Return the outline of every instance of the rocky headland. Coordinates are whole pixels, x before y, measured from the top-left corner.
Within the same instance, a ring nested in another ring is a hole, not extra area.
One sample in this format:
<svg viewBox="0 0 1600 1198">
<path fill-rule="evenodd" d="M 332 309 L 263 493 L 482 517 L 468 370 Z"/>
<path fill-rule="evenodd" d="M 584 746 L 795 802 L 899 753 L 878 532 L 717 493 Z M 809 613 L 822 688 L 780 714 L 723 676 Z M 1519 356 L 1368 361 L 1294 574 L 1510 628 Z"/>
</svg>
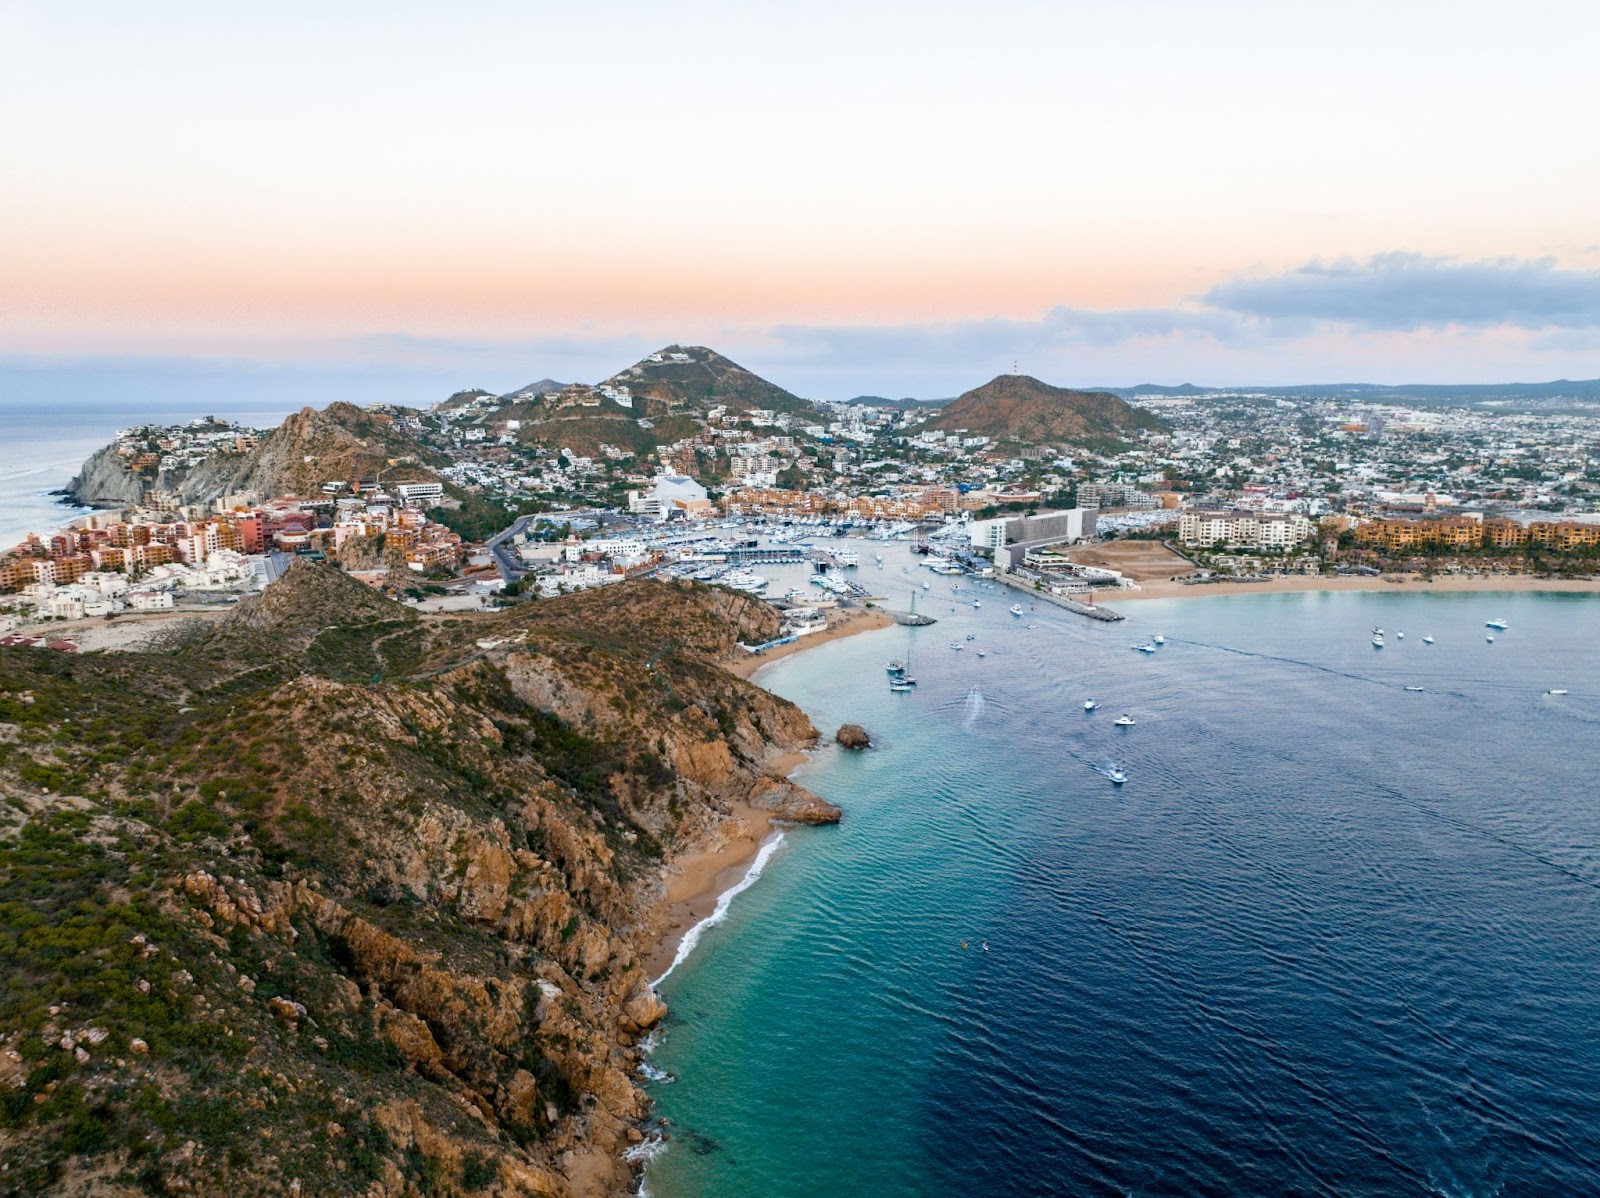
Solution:
<svg viewBox="0 0 1600 1198">
<path fill-rule="evenodd" d="M 799 709 L 720 668 L 720 658 L 777 630 L 773 609 L 738 594 L 699 586 L 633 583 L 478 617 L 421 618 L 327 566 L 302 564 L 221 622 L 142 651 L 73 656 L 0 648 L 0 1152 L 6 1193 L 332 1195 L 627 1193 L 633 1180 L 622 1156 L 649 1107 L 636 1082 L 640 1038 L 666 1014 L 643 965 L 666 920 L 667 881 L 683 854 L 746 832 L 751 809 L 799 822 L 836 821 L 839 811 L 781 776 L 783 762 L 818 736 Z"/>
</svg>

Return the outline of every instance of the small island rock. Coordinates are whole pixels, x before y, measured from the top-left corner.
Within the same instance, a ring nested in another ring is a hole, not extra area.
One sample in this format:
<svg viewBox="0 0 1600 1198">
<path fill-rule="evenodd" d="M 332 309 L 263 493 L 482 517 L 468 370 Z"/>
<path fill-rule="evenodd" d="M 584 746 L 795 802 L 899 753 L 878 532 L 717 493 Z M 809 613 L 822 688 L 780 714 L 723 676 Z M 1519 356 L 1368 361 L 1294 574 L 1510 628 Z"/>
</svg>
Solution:
<svg viewBox="0 0 1600 1198">
<path fill-rule="evenodd" d="M 856 750 L 862 750 L 871 746 L 870 738 L 863 726 L 856 724 L 844 724 L 838 730 L 835 737 L 838 744 L 847 749 Z"/>
</svg>

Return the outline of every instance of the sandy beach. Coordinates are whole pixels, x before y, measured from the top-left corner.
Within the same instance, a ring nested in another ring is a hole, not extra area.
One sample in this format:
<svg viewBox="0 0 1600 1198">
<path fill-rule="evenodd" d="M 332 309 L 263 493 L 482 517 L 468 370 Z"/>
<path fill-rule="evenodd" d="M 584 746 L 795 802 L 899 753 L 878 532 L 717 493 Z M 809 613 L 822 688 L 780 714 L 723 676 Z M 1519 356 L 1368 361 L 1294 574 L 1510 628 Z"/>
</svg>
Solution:
<svg viewBox="0 0 1600 1198">
<path fill-rule="evenodd" d="M 1524 592 L 1544 591 L 1600 593 L 1600 579 L 1547 579 L 1521 575 L 1437 576 L 1430 580 L 1411 574 L 1404 575 L 1320 577 L 1316 576 L 1292 576 L 1257 582 L 1223 582 L 1200 584 L 1187 584 L 1173 580 L 1152 580 L 1141 583 L 1139 589 L 1129 589 L 1100 596 L 1109 607 L 1117 608 L 1133 600 L 1211 597 L 1247 594 L 1265 594 L 1311 592 L 1404 590 L 1411 593 Z"/>
<path fill-rule="evenodd" d="M 893 625 L 894 619 L 881 610 L 860 608 L 829 612 L 829 626 L 826 630 L 809 634 L 796 641 L 754 654 L 737 649 L 737 655 L 722 662 L 725 669 L 742 678 L 751 679 L 760 668 L 772 662 L 827 642 Z"/>
</svg>

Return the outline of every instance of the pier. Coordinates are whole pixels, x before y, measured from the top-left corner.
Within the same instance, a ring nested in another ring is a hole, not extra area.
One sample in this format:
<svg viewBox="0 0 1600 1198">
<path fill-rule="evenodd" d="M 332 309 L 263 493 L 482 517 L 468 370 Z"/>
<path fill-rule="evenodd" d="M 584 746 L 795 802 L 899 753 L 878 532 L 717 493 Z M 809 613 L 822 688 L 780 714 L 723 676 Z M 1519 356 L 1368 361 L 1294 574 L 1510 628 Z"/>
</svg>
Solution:
<svg viewBox="0 0 1600 1198">
<path fill-rule="evenodd" d="M 1007 572 L 997 573 L 996 580 L 1016 590 L 1025 592 L 1030 598 L 1041 600 L 1079 615 L 1105 622 L 1116 622 L 1125 619 L 1123 615 L 1105 607 L 1081 602 L 1077 600 L 1045 591 L 1034 590 L 1032 580 Z"/>
</svg>

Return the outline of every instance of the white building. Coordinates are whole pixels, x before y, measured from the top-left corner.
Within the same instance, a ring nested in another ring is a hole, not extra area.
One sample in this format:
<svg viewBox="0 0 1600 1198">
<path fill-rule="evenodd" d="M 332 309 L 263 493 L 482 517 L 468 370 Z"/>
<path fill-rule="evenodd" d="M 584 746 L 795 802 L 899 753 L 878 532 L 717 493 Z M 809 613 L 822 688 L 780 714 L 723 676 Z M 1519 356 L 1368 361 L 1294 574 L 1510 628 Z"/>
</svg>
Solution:
<svg viewBox="0 0 1600 1198">
<path fill-rule="evenodd" d="M 1179 538 L 1185 545 L 1204 546 L 1219 545 L 1244 548 L 1292 548 L 1312 539 L 1317 528 L 1314 523 L 1299 513 L 1256 512 L 1235 510 L 1230 512 L 1183 512 L 1179 521 Z"/>
<path fill-rule="evenodd" d="M 711 508 L 706 489 L 692 479 L 681 475 L 663 474 L 655 478 L 649 491 L 629 491 L 629 512 L 636 514 L 650 515 L 659 520 L 666 520 L 675 510 L 691 517 L 710 513 Z"/>
<path fill-rule="evenodd" d="M 435 501 L 443 498 L 444 492 L 442 482 L 412 482 L 398 484 L 396 490 L 402 500 L 408 503 Z"/>
</svg>

